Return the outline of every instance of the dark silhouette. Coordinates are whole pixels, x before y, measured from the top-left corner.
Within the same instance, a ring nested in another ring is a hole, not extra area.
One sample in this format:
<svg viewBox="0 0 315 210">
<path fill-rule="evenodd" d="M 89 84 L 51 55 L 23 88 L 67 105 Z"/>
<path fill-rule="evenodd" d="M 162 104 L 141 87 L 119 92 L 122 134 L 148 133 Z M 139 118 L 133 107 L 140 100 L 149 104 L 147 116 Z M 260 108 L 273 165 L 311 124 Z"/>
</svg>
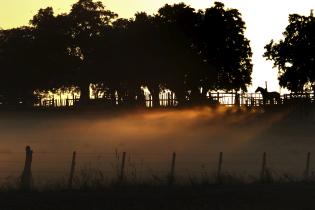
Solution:
<svg viewBox="0 0 315 210">
<path fill-rule="evenodd" d="M 71 10 L 68 16 L 70 22 L 69 27 L 67 32 L 70 37 L 72 46 L 70 47 L 71 53 L 75 55 L 79 59 L 79 63 L 76 69 L 74 69 L 77 83 L 81 91 L 81 95 L 80 99 L 81 103 L 86 103 L 89 99 L 89 87 L 90 83 L 97 81 L 100 72 L 99 68 L 100 68 L 97 64 L 97 56 L 95 53 L 96 46 L 100 43 L 97 42 L 104 37 L 113 19 L 117 17 L 117 14 L 105 9 L 105 8 L 101 2 L 93 2 L 93 0 L 80 0 L 73 5 Z"/>
<path fill-rule="evenodd" d="M 27 146 L 26 149 L 26 156 L 24 168 L 21 178 L 21 186 L 20 186 L 22 190 L 29 190 L 31 189 L 32 179 L 31 167 L 32 163 L 32 157 L 33 151 L 32 151 L 30 146 Z"/>
<path fill-rule="evenodd" d="M 212 99 L 207 98 L 208 90 L 223 90 L 236 92 L 240 90 L 246 91 L 246 86 L 251 83 L 251 51 L 248 40 L 244 36 L 245 24 L 242 20 L 240 13 L 234 9 L 225 9 L 223 4 L 216 2 L 214 6 L 203 11 L 197 11 L 183 3 L 171 5 L 167 4 L 158 10 L 157 15 L 149 15 L 142 12 L 135 14 L 134 18 L 128 20 L 120 18 L 114 12 L 105 9 L 103 3 L 90 0 L 79 0 L 68 13 L 56 15 L 51 7 L 40 9 L 30 22 L 30 26 L 7 30 L 1 30 L 0 37 L 0 61 L 1 71 L 0 94 L 7 105 L 23 105 L 31 106 L 40 99 L 33 93 L 70 89 L 80 89 L 79 106 L 91 104 L 90 93 L 94 93 L 95 103 L 118 105 L 144 105 L 145 97 L 141 87 L 147 87 L 152 97 L 154 107 L 160 106 L 160 93 L 168 89 L 175 94 L 175 99 L 179 105 L 211 103 Z"/>
<path fill-rule="evenodd" d="M 33 33 L 32 29 L 29 27 L 23 27 L 15 29 L 7 30 L 3 31 L 3 38 L 1 39 L 0 50 L 1 81 L 0 84 L 0 94 L 2 95 L 5 105 L 16 106 L 20 105 L 20 101 L 25 104 L 32 105 L 34 100 L 33 92 L 33 88 L 35 88 L 39 81 L 40 76 L 38 74 L 35 68 L 31 68 L 35 64 L 33 55 L 32 53 L 34 44 Z"/>
<path fill-rule="evenodd" d="M 212 64 L 216 66 L 215 79 L 213 85 L 215 89 L 221 89 L 229 91 L 237 91 L 240 89 L 247 91 L 246 85 L 251 84 L 251 77 L 252 69 L 251 58 L 252 54 L 248 39 L 244 37 L 245 25 L 238 10 L 234 9 L 225 9 L 223 4 L 219 2 L 215 2 L 215 6 L 211 8 L 206 9 L 200 29 L 200 37 L 197 41 L 205 58 Z"/>
<path fill-rule="evenodd" d="M 285 38 L 277 42 L 272 41 L 267 45 L 265 47 L 266 51 L 264 55 L 267 59 L 273 61 L 275 67 L 279 68 L 279 82 L 280 86 L 285 87 L 294 92 L 303 92 L 304 90 L 311 89 L 315 90 L 313 85 L 315 81 L 314 66 L 315 68 L 315 41 L 314 37 L 315 33 L 315 19 L 312 12 L 310 16 L 304 16 L 296 14 L 289 15 L 289 24 L 283 34 Z"/>
<path fill-rule="evenodd" d="M 277 104 L 281 104 L 281 102 L 280 93 L 276 92 L 268 92 L 267 89 L 261 88 L 263 87 L 258 87 L 255 92 L 260 92 L 262 94 L 263 100 L 263 104 L 266 105 L 268 101 L 270 104 L 274 104 L 276 102 Z"/>
</svg>

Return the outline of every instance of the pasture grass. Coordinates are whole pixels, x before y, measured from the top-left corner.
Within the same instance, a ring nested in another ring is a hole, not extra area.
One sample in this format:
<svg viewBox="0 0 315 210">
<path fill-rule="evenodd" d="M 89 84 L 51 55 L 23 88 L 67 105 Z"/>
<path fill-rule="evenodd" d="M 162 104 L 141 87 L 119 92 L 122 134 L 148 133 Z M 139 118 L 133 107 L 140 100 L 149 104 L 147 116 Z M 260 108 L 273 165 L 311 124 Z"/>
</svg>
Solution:
<svg viewBox="0 0 315 210">
<path fill-rule="evenodd" d="M 239 175 L 227 173 L 222 173 L 220 177 L 215 174 L 190 177 L 186 179 L 176 178 L 171 186 L 168 181 L 168 176 L 162 176 L 152 175 L 151 179 L 143 180 L 138 180 L 126 177 L 123 181 L 117 178 L 111 179 L 107 177 L 100 171 L 82 170 L 75 178 L 74 184 L 72 189 L 68 189 L 67 181 L 66 177 L 57 181 L 50 181 L 36 182 L 31 190 L 27 191 L 19 190 L 19 180 L 11 177 L 1 186 L 0 193 L 0 210 L 9 210 L 25 209 L 34 210 L 92 210 L 111 209 L 115 210 L 126 209 L 144 210 L 153 209 L 171 209 L 204 210 L 208 209 L 221 210 L 264 210 L 282 210 L 301 209 L 299 210 L 315 209 L 315 176 L 311 175 L 308 180 L 286 174 L 279 175 L 273 172 L 269 171 L 264 179 L 258 177 L 246 175 Z"/>
</svg>

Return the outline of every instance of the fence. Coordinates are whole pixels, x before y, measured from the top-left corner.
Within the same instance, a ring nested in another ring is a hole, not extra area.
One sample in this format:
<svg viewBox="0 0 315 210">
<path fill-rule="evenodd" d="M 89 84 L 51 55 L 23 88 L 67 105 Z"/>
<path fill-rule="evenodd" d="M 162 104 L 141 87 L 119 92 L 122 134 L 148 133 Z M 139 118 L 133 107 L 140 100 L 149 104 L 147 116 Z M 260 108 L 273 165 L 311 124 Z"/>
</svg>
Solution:
<svg viewBox="0 0 315 210">
<path fill-rule="evenodd" d="M 302 154 L 297 158 L 296 156 L 286 162 L 282 161 L 274 155 L 269 155 L 265 152 L 261 154 L 251 155 L 246 159 L 234 156 L 221 152 L 217 154 L 190 154 L 183 156 L 179 153 L 174 152 L 169 154 L 156 154 L 152 153 L 144 154 L 130 154 L 125 152 L 119 153 L 101 153 L 97 154 L 93 153 L 83 153 L 73 152 L 72 154 L 62 153 L 33 152 L 30 146 L 26 146 L 24 165 L 20 160 L 12 161 L 0 161 L 2 168 L 1 173 L 12 174 L 16 177 L 20 177 L 19 181 L 21 188 L 28 190 L 32 188 L 34 181 L 44 178 L 51 179 L 54 177 L 67 177 L 67 187 L 72 189 L 77 176 L 82 176 L 86 178 L 93 177 L 95 173 L 107 178 L 112 177 L 119 183 L 129 180 L 142 182 L 150 177 L 154 179 L 165 179 L 166 183 L 171 185 L 185 177 L 189 179 L 193 177 L 209 177 L 211 173 L 215 182 L 222 182 L 228 170 L 229 171 L 242 171 L 241 167 L 247 168 L 252 167 L 252 174 L 247 174 L 263 182 L 268 181 L 272 174 L 277 175 L 275 168 L 284 165 L 292 167 L 295 164 L 294 172 L 298 175 L 294 176 L 288 176 L 288 171 L 281 171 L 279 175 L 285 175 L 290 178 L 299 177 L 300 180 L 307 181 L 313 174 L 311 166 L 311 153 Z M 4 171 L 3 167 L 5 163 L 12 166 L 14 163 L 16 171 Z M 86 166 L 82 165 L 88 158 L 90 162 Z M 107 164 L 111 167 L 102 167 L 102 164 Z M 18 153 L 20 157 L 24 153 Z M 50 156 L 50 162 L 46 157 Z M 237 175 L 233 172 L 236 177 Z"/>
<path fill-rule="evenodd" d="M 267 100 L 265 104 L 264 103 L 262 95 L 259 93 L 244 93 L 240 94 L 232 93 L 210 92 L 207 97 L 209 104 L 218 104 L 232 106 L 236 105 L 241 106 L 254 107 L 276 105 L 280 105 L 294 103 L 315 103 L 315 98 L 313 93 L 298 93 L 284 94 L 280 96 L 280 101 L 273 101 Z M 75 105 L 79 100 L 77 97 L 72 99 L 56 99 L 44 100 L 40 101 L 37 105 L 39 107 L 70 107 Z M 168 95 L 162 95 L 160 98 L 160 106 L 165 107 L 175 107 L 179 104 L 174 94 L 170 94 Z M 119 105 L 124 104 L 123 101 L 115 101 L 115 103 L 111 102 L 107 97 L 106 99 L 91 99 L 91 104 L 108 105 Z M 153 107 L 153 103 L 152 96 L 148 96 L 144 103 L 146 107 Z"/>
<path fill-rule="evenodd" d="M 46 100 L 42 100 L 37 104 L 34 106 L 43 107 L 67 107 L 74 106 L 77 102 L 78 104 L 79 99 L 75 98 L 71 99 L 54 99 Z"/>
</svg>

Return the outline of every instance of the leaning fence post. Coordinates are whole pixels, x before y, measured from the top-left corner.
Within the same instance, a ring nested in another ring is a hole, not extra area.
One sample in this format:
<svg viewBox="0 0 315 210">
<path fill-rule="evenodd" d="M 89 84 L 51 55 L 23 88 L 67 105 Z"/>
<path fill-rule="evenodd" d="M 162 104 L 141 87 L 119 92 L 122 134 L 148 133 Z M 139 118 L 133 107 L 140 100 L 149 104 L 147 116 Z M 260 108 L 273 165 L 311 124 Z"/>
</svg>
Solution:
<svg viewBox="0 0 315 210">
<path fill-rule="evenodd" d="M 119 180 L 122 181 L 123 181 L 124 177 L 124 173 L 125 165 L 126 152 L 123 152 L 122 160 L 120 174 Z"/>
<path fill-rule="evenodd" d="M 32 151 L 30 146 L 26 146 L 26 156 L 24 168 L 21 178 L 21 189 L 26 190 L 30 190 L 31 188 L 31 181 L 32 177 L 31 173 L 32 157 L 33 151 Z"/>
<path fill-rule="evenodd" d="M 218 167 L 217 176 L 217 181 L 220 182 L 221 182 L 221 173 L 222 169 L 223 157 L 223 152 L 220 152 L 219 157 Z"/>
<path fill-rule="evenodd" d="M 265 178 L 266 174 L 266 152 L 263 153 L 262 162 L 262 167 L 260 177 L 260 178 L 262 182 Z"/>
<path fill-rule="evenodd" d="M 74 175 L 76 162 L 76 151 L 74 151 L 72 157 L 71 167 L 70 170 L 70 174 L 68 182 L 68 188 L 71 189 L 72 189 Z"/>
<path fill-rule="evenodd" d="M 169 175 L 169 179 L 168 182 L 169 180 L 169 185 L 172 185 L 174 183 L 175 179 L 175 170 L 176 158 L 176 154 L 177 153 L 173 152 L 171 166 L 171 170 Z"/>
<path fill-rule="evenodd" d="M 309 176 L 310 166 L 310 162 L 311 154 L 309 151 L 307 154 L 306 165 L 306 167 L 304 173 L 304 179 L 307 180 L 308 180 Z"/>
</svg>

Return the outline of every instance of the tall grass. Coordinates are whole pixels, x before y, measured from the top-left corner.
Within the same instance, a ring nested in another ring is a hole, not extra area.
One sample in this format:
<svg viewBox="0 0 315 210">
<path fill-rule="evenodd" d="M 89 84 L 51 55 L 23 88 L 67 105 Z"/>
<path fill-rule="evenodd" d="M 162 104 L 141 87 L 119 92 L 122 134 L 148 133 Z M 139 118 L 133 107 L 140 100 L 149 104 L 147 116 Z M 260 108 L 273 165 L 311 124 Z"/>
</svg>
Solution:
<svg viewBox="0 0 315 210">
<path fill-rule="evenodd" d="M 159 188 L 194 187 L 230 186 L 262 185 L 279 184 L 293 184 L 304 183 L 315 184 L 315 173 L 313 173 L 306 179 L 292 175 L 287 173 L 279 174 L 275 171 L 267 170 L 265 177 L 254 176 L 249 174 L 240 174 L 224 172 L 218 177 L 216 173 L 207 173 L 205 171 L 198 175 L 175 176 L 173 181 L 170 184 L 170 178 L 169 174 L 161 175 L 151 174 L 151 176 L 142 179 L 137 174 L 136 169 L 125 176 L 125 177 L 122 181 L 117 173 L 117 177 L 109 177 L 101 170 L 87 166 L 81 169 L 75 174 L 73 185 L 71 190 L 76 191 L 95 191 L 104 190 L 110 188 L 119 188 L 123 187 L 132 188 Z M 31 190 L 35 191 L 69 191 L 67 182 L 68 178 L 65 176 L 57 179 L 45 180 L 41 179 L 35 180 Z M 20 191 L 20 179 L 15 177 L 10 176 L 5 179 L 0 186 L 0 192 Z"/>
</svg>

